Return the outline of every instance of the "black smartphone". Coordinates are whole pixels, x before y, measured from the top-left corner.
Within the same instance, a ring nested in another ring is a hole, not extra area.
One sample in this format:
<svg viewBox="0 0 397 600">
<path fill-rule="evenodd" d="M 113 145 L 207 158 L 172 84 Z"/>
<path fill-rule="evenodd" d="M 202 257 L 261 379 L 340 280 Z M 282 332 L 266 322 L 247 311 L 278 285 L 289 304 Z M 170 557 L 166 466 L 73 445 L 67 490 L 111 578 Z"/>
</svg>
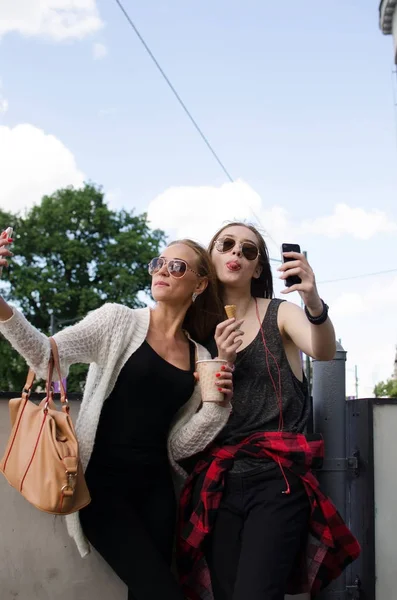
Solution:
<svg viewBox="0 0 397 600">
<path fill-rule="evenodd" d="M 297 244 L 283 243 L 281 247 L 281 251 L 282 259 L 283 263 L 288 262 L 295 260 L 294 258 L 285 257 L 283 254 L 285 252 L 294 252 L 301 253 L 300 246 Z M 288 287 L 301 283 L 301 279 L 298 275 L 293 275 L 286 278 L 285 281 L 285 286 Z"/>
</svg>

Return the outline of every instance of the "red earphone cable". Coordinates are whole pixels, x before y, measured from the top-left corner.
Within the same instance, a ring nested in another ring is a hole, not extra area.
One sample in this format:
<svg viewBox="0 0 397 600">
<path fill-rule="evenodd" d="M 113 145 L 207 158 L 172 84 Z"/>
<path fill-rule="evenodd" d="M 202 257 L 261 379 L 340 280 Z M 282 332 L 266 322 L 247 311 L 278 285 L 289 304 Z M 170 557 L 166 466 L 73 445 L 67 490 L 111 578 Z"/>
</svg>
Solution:
<svg viewBox="0 0 397 600">
<path fill-rule="evenodd" d="M 282 432 L 284 424 L 283 420 L 282 401 L 281 378 L 281 372 L 277 360 L 271 352 L 267 346 L 262 325 L 262 322 L 260 318 L 259 309 L 256 297 L 255 300 L 256 312 L 259 324 L 266 357 L 266 362 L 270 379 L 272 383 L 278 403 L 279 409 L 279 426 L 278 430 Z M 278 378 L 278 390 L 270 369 L 269 358 L 269 354 L 276 365 Z"/>
<path fill-rule="evenodd" d="M 259 311 L 257 300 L 255 297 L 256 313 L 260 328 L 263 343 L 265 351 L 266 361 L 269 376 L 273 386 L 278 404 L 279 408 L 279 424 L 278 431 L 282 431 L 284 426 L 282 404 L 281 376 L 281 372 L 277 360 L 267 346 Z M 271 356 L 277 368 L 278 380 L 278 390 L 270 369 L 269 359 L 269 355 Z M 281 493 L 290 494 L 290 486 L 283 467 L 279 458 L 276 459 L 279 466 L 287 486 L 286 490 Z"/>
</svg>

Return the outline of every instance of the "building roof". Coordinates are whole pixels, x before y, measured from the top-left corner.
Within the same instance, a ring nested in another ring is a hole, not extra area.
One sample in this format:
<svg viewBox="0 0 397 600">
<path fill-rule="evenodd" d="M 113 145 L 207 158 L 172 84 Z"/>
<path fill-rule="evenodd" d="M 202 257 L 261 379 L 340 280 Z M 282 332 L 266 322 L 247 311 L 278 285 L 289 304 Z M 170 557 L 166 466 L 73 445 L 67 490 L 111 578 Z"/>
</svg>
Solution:
<svg viewBox="0 0 397 600">
<path fill-rule="evenodd" d="M 387 35 L 392 33 L 392 27 L 393 15 L 397 8 L 397 0 L 381 0 L 379 8 L 380 18 L 380 27 L 383 33 Z"/>
</svg>

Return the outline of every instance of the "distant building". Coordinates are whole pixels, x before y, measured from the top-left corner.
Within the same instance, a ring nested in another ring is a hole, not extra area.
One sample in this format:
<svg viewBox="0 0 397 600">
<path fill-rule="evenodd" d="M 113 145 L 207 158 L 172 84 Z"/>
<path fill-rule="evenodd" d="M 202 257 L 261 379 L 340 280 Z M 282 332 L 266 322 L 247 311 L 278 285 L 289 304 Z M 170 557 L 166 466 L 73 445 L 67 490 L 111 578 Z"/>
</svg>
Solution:
<svg viewBox="0 0 397 600">
<path fill-rule="evenodd" d="M 396 347 L 396 353 L 394 363 L 394 369 L 392 378 L 396 380 L 397 380 L 397 345 Z"/>
<path fill-rule="evenodd" d="M 394 60 L 397 65 L 397 0 L 381 0 L 379 8 L 380 18 L 380 27 L 382 31 L 385 35 L 393 35 L 394 43 Z"/>
</svg>

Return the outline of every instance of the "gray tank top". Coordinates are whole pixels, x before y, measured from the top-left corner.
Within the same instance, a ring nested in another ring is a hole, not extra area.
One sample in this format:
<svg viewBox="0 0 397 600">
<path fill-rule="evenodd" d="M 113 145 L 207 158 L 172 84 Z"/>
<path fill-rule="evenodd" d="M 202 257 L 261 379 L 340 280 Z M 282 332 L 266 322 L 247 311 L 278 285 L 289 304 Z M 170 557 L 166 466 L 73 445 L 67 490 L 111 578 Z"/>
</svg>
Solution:
<svg viewBox="0 0 397 600">
<path fill-rule="evenodd" d="M 234 384 L 233 410 L 227 424 L 217 437 L 216 443 L 223 445 L 234 445 L 256 432 L 277 431 L 279 427 L 280 404 L 277 398 L 268 370 L 262 336 L 260 330 L 254 340 L 237 355 Z M 283 431 L 304 434 L 310 412 L 310 402 L 307 381 L 304 375 L 302 383 L 293 373 L 287 358 L 277 323 L 278 308 L 283 300 L 272 299 L 269 305 L 262 325 L 267 346 L 277 362 L 280 370 L 283 423 Z M 231 471 L 237 473 L 255 469 L 264 470 L 275 466 L 274 461 L 254 458 L 245 458 L 236 461 Z M 268 361 L 273 379 L 277 387 L 279 379 L 278 370 L 273 358 L 269 354 Z"/>
</svg>

